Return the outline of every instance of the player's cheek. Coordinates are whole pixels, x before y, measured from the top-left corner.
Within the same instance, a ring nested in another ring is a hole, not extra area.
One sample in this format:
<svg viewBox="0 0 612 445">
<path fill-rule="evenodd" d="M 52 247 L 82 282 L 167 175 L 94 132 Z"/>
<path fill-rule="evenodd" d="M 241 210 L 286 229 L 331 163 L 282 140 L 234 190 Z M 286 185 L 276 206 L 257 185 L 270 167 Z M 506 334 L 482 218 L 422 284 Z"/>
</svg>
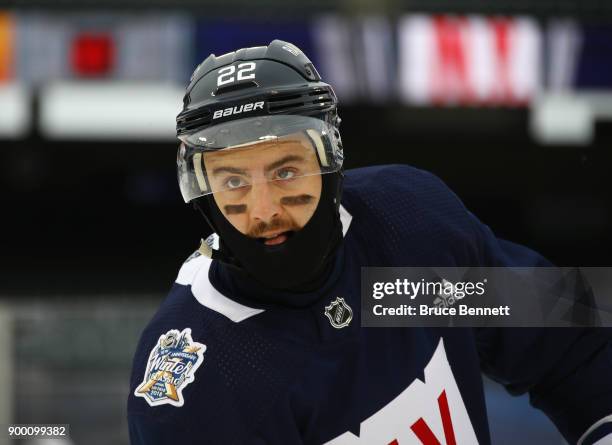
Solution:
<svg viewBox="0 0 612 445">
<path fill-rule="evenodd" d="M 245 203 L 241 201 L 230 200 L 226 200 L 221 198 L 216 200 L 217 202 L 217 206 L 222 209 L 222 213 L 226 219 L 233 227 L 239 231 L 244 234 L 248 233 L 249 223 L 249 216 L 248 204 L 246 207 L 246 211 L 241 213 L 227 213 L 225 209 L 227 205 L 239 205 Z"/>
<path fill-rule="evenodd" d="M 239 215 L 226 215 L 226 217 L 230 223 L 235 228 L 243 234 L 247 234 L 249 226 L 248 219 L 244 214 Z"/>
<path fill-rule="evenodd" d="M 303 189 L 301 190 L 301 194 L 305 194 L 315 198 L 309 203 L 300 207 L 300 214 L 301 218 L 300 223 L 302 227 L 311 219 L 318 205 L 320 198 L 322 187 L 322 181 L 320 175 L 305 176 L 305 183 Z"/>
<path fill-rule="evenodd" d="M 317 207 L 321 197 L 322 189 L 322 179 L 321 175 L 313 175 L 308 178 L 310 183 L 308 189 L 307 194 L 314 197 L 313 201 L 309 205 L 311 208 L 311 210 L 314 214 L 314 211 Z"/>
<path fill-rule="evenodd" d="M 316 202 L 311 203 L 288 208 L 288 212 L 293 220 L 300 228 L 304 227 L 313 215 L 316 208 Z"/>
</svg>

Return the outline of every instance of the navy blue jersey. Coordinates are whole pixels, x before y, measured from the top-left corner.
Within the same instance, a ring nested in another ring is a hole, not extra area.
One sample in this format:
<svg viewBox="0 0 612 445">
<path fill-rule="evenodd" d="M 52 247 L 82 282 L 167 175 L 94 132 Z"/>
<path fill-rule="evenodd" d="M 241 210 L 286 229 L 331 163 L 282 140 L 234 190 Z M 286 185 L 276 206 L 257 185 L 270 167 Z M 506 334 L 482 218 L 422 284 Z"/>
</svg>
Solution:
<svg viewBox="0 0 612 445">
<path fill-rule="evenodd" d="M 264 304 L 235 294 L 215 278 L 218 263 L 196 253 L 181 268 L 175 284 L 142 335 L 134 360 L 128 409 L 131 444 L 354 444 L 383 445 L 490 444 L 481 371 L 501 383 L 513 394 L 529 392 L 533 406 L 544 410 L 567 439 L 574 444 L 588 431 L 589 437 L 601 438 L 612 420 L 612 365 L 611 332 L 603 329 L 417 328 L 360 328 L 360 270 L 362 266 L 526 266 L 549 265 L 545 259 L 529 249 L 496 238 L 488 228 L 476 219 L 440 180 L 428 173 L 406 166 L 378 166 L 346 172 L 341 212 L 344 236 L 329 283 L 305 300 L 308 304 Z M 340 297 L 353 313 L 348 326 L 337 330 L 325 315 L 325 308 Z"/>
</svg>

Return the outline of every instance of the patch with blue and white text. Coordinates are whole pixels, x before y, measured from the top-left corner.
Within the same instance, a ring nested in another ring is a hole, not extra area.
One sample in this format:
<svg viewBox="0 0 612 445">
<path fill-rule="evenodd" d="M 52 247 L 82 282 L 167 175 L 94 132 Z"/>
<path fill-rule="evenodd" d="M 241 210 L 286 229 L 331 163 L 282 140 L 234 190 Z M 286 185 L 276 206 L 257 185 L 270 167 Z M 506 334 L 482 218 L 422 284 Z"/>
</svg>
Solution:
<svg viewBox="0 0 612 445">
<path fill-rule="evenodd" d="M 174 329 L 160 336 L 156 345 L 150 353 L 143 381 L 139 387 L 133 392 L 135 396 L 144 398 L 150 406 L 156 406 L 164 404 L 168 404 L 179 407 L 183 406 L 184 400 L 182 392 L 188 384 L 195 380 L 194 374 L 203 361 L 206 345 L 193 341 L 190 328 L 186 328 L 182 331 Z"/>
</svg>

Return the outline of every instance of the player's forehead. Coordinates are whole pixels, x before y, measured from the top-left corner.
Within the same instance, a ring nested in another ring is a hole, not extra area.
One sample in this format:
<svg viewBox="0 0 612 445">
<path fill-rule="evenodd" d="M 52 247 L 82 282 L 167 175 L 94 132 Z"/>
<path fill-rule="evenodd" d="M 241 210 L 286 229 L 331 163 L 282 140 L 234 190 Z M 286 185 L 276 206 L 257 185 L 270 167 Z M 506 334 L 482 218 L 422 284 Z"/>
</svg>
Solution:
<svg viewBox="0 0 612 445">
<path fill-rule="evenodd" d="M 297 133 L 290 135 L 276 138 L 269 140 L 257 141 L 226 149 L 205 153 L 204 158 L 207 168 L 214 167 L 221 165 L 240 165 L 245 167 L 256 168 L 267 165 L 279 160 L 286 159 L 291 162 L 305 163 L 311 165 L 318 164 L 314 146 L 308 137 L 301 133 Z"/>
</svg>

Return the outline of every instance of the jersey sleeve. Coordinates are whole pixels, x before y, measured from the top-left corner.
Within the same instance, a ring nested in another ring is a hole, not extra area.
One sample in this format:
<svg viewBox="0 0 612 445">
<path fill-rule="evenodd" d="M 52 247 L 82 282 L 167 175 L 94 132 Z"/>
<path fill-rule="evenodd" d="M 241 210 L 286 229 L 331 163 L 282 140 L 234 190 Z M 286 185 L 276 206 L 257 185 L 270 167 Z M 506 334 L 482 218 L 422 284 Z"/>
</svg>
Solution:
<svg viewBox="0 0 612 445">
<path fill-rule="evenodd" d="M 529 393 L 531 404 L 546 413 L 566 439 L 571 443 L 592 443 L 606 436 L 612 423 L 612 336 L 612 329 L 606 328 L 481 328 L 476 330 L 476 335 L 482 370 L 493 379 L 503 384 L 511 394 Z M 481 264 L 489 266 L 518 266 L 525 267 L 551 266 L 550 262 L 531 249 L 496 238 L 490 229 L 473 216 Z M 612 436 L 607 436 L 608 443 L 612 443 Z"/>
<path fill-rule="evenodd" d="M 211 311 L 203 310 L 193 296 L 189 286 L 175 284 L 155 315 L 143 331 L 134 356 L 127 409 L 130 443 L 134 445 L 207 444 L 212 443 L 234 444 L 243 443 L 248 433 L 248 423 L 228 388 L 228 380 L 224 378 L 223 370 L 230 365 L 220 364 L 219 356 L 223 353 L 227 355 L 233 348 L 219 342 L 230 335 L 224 326 L 230 326 L 231 321 L 222 319 Z M 166 352 L 160 352 L 162 343 Z"/>
<path fill-rule="evenodd" d="M 129 414 L 128 418 L 129 436 L 131 445 L 163 445 L 175 443 L 188 444 L 197 444 L 197 434 L 184 428 L 181 428 L 174 424 L 161 422 L 151 417 L 140 414 Z M 202 443 L 207 443 L 201 436 Z"/>
</svg>

